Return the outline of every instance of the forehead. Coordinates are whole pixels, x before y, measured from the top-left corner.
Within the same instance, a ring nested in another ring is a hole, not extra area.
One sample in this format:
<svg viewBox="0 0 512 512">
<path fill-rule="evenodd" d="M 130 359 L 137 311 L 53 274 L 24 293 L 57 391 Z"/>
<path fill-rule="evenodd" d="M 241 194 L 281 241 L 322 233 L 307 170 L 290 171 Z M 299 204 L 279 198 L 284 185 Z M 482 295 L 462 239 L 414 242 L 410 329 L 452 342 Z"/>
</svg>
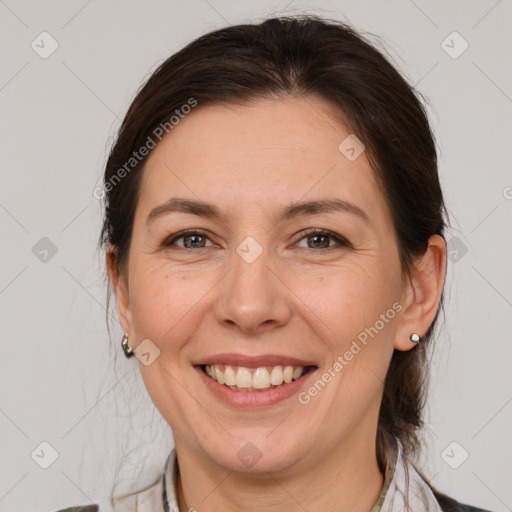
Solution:
<svg viewBox="0 0 512 512">
<path fill-rule="evenodd" d="M 364 151 L 355 160 L 348 159 L 339 147 L 351 134 L 350 130 L 342 123 L 331 105 L 315 97 L 278 100 L 263 100 L 247 105 L 219 105 L 198 106 L 166 135 L 148 157 L 143 174 L 138 210 L 145 211 L 176 196 L 200 199 L 216 204 L 226 210 L 233 208 L 247 212 L 281 207 L 292 201 L 333 197 L 349 200 L 363 209 L 372 217 L 387 215 L 385 203 Z"/>
</svg>

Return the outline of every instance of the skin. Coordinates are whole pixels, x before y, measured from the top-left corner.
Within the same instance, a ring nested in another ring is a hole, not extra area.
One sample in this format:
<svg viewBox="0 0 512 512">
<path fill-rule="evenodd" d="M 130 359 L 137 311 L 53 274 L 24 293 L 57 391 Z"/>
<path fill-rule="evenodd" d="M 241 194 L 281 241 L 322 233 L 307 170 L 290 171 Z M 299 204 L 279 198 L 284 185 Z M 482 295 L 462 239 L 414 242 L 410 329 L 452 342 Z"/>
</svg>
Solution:
<svg viewBox="0 0 512 512">
<path fill-rule="evenodd" d="M 403 279 L 391 216 L 365 153 L 351 163 L 337 147 L 352 132 L 332 117 L 332 108 L 318 97 L 261 100 L 245 106 L 198 106 L 155 147 L 144 169 L 127 266 L 119 276 L 109 256 L 107 262 L 117 301 L 120 321 L 134 349 L 143 339 L 150 339 L 161 352 L 150 366 L 138 363 L 149 395 L 173 432 L 180 467 L 179 504 L 181 510 L 236 511 L 340 510 L 368 512 L 377 500 L 384 482 L 376 459 L 375 438 L 384 378 L 394 349 L 409 350 L 416 346 L 408 338 L 414 332 L 423 335 L 435 317 L 446 276 L 446 247 L 442 236 L 431 236 L 427 250 L 408 279 Z M 207 389 L 192 365 L 198 358 L 222 352 L 250 354 L 285 354 L 317 362 L 319 376 L 346 350 L 361 331 L 373 324 L 397 301 L 403 309 L 306 405 L 294 397 L 260 410 L 239 410 L 218 400 Z M 272 215 L 290 202 L 332 198 L 348 200 L 366 212 L 369 222 L 347 212 L 312 214 L 274 224 Z M 149 211 L 173 197 L 207 201 L 226 213 L 223 221 L 182 213 L 168 213 L 145 225 Z M 261 255 L 250 265 L 236 253 L 237 246 L 249 235 L 264 249 Z M 186 251 L 183 237 L 167 248 L 164 242 L 183 229 L 202 229 L 209 234 L 192 241 L 194 249 Z M 263 456 L 253 467 L 244 467 L 236 453 L 250 441 Z M 327 229 L 349 240 L 351 247 L 339 245 L 335 239 L 303 235 L 310 228 Z"/>
</svg>

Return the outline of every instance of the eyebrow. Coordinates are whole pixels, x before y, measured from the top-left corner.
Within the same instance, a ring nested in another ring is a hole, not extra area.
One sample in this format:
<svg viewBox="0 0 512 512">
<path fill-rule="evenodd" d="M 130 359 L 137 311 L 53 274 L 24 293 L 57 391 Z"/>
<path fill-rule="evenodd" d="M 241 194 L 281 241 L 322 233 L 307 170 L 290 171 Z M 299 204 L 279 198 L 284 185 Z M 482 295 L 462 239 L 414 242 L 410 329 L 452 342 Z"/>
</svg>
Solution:
<svg viewBox="0 0 512 512">
<path fill-rule="evenodd" d="M 340 212 L 352 214 L 370 223 L 369 215 L 358 206 L 347 201 L 335 198 L 328 198 L 319 200 L 292 203 L 284 207 L 278 211 L 274 218 L 274 223 L 277 223 L 302 216 L 326 213 L 336 213 Z M 174 212 L 184 213 L 212 219 L 217 219 L 223 221 L 227 215 L 219 210 L 215 205 L 201 201 L 179 198 L 171 198 L 169 201 L 152 209 L 149 214 L 146 220 L 146 226 L 163 215 Z"/>
</svg>

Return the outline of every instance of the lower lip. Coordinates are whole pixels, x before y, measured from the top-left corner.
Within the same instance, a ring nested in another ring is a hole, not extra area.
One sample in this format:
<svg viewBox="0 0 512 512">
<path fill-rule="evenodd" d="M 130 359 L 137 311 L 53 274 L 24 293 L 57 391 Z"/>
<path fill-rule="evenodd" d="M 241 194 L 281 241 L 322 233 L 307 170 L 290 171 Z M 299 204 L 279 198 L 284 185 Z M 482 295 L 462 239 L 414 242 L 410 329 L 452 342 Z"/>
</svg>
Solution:
<svg viewBox="0 0 512 512">
<path fill-rule="evenodd" d="M 272 389 L 265 391 L 237 391 L 217 382 L 210 377 L 198 366 L 194 367 L 199 373 L 200 377 L 213 394 L 230 405 L 237 408 L 253 408 L 269 406 L 273 405 L 294 395 L 302 388 L 317 369 L 311 370 L 300 378 L 289 383 L 284 383 Z"/>
</svg>

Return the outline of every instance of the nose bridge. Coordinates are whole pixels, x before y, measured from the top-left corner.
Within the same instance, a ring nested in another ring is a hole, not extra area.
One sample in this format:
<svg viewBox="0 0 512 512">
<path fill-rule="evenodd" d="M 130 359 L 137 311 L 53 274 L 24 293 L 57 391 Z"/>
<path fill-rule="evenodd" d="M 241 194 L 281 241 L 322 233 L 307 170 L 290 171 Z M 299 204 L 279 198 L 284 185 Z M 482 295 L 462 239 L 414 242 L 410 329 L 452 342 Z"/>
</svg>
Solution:
<svg viewBox="0 0 512 512">
<path fill-rule="evenodd" d="M 248 236 L 234 248 L 232 256 L 232 269 L 227 278 L 217 309 L 218 321 L 226 323 L 237 324 L 241 330 L 254 332 L 266 325 L 281 325 L 288 320 L 290 314 L 285 291 L 272 270 L 273 258 L 269 248 L 262 245 L 253 237 Z"/>
<path fill-rule="evenodd" d="M 268 247 L 263 247 L 253 237 L 248 237 L 236 247 L 232 260 L 233 264 L 233 270 L 231 278 L 231 283 L 232 291 L 236 291 L 240 299 L 246 295 L 253 295 L 260 300 L 271 296 L 269 277 L 269 267 L 271 264 L 271 255 Z"/>
</svg>

